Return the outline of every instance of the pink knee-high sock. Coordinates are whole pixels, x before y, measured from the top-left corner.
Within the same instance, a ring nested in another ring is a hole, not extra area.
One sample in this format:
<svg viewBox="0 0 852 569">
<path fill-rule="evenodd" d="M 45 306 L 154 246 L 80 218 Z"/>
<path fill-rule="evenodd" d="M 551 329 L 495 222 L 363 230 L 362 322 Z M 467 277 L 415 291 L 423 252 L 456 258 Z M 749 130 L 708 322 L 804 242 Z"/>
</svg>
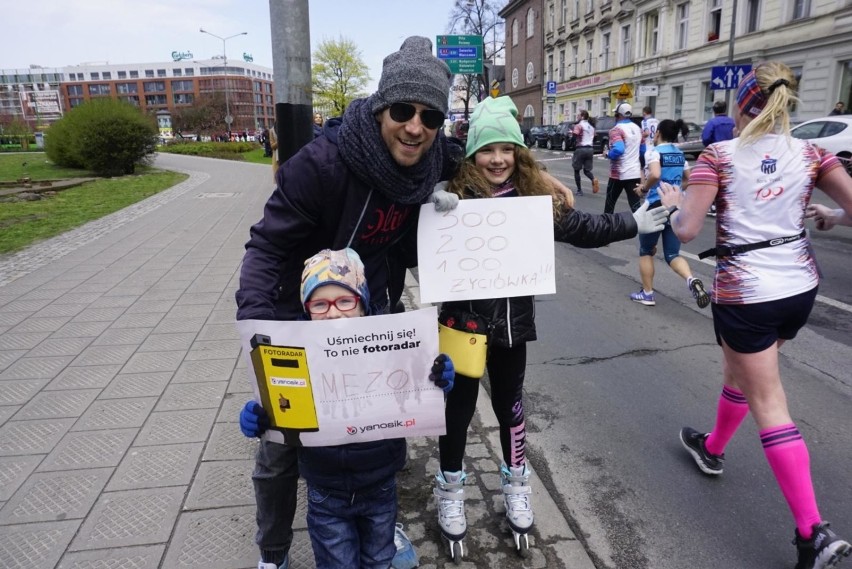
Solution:
<svg viewBox="0 0 852 569">
<path fill-rule="evenodd" d="M 767 460 L 774 473 L 780 488 L 793 514 L 799 534 L 803 539 L 809 539 L 812 535 L 812 526 L 821 521 L 812 484 L 808 449 L 801 435 L 795 425 L 791 423 L 761 430 L 759 434 Z"/>
<path fill-rule="evenodd" d="M 709 453 L 716 455 L 722 455 L 724 450 L 747 415 L 749 410 L 747 402 L 742 392 L 728 386 L 724 386 L 719 399 L 715 427 L 705 441 L 705 447 Z"/>
</svg>

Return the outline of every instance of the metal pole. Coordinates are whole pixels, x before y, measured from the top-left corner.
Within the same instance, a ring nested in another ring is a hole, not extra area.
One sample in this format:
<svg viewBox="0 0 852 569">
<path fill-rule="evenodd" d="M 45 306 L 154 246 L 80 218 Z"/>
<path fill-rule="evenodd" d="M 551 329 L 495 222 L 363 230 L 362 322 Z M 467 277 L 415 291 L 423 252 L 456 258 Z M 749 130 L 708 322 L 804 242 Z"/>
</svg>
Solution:
<svg viewBox="0 0 852 569">
<path fill-rule="evenodd" d="M 737 8 L 738 0 L 733 0 L 728 50 L 727 65 L 732 66 L 734 63 L 734 50 L 736 27 Z M 725 100 L 729 116 L 731 113 L 732 94 L 730 89 L 726 89 L 726 96 Z"/>
<path fill-rule="evenodd" d="M 313 139 L 312 114 L 312 90 L 309 15 L 308 0 L 269 0 L 274 79 L 276 100 L 275 109 L 276 122 L 275 127 L 278 140 L 278 160 L 282 164 L 297 152 L 303 146 Z"/>
<path fill-rule="evenodd" d="M 233 119 L 230 113 L 229 100 L 229 85 L 227 65 L 226 42 L 230 39 L 243 35 L 247 35 L 247 32 L 242 32 L 225 37 L 222 37 L 212 33 L 200 27 L 200 32 L 210 35 L 221 40 L 223 44 L 223 60 L 224 64 L 223 71 L 223 75 L 225 83 L 226 115 L 225 120 L 227 133 L 230 140 L 231 126 Z"/>
</svg>

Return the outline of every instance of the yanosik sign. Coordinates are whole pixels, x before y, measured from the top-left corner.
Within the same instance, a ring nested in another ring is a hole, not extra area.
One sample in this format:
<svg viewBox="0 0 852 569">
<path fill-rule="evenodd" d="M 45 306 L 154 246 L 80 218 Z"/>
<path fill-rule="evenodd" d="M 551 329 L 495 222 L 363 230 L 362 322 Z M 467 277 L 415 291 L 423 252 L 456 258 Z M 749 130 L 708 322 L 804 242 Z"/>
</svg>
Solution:
<svg viewBox="0 0 852 569">
<path fill-rule="evenodd" d="M 264 437 L 273 441 L 306 446 L 334 445 L 390 438 L 440 435 L 445 433 L 444 395 L 427 377 L 438 352 L 436 307 L 401 314 L 319 321 L 288 321 L 244 320 L 237 323 L 248 365 L 248 374 L 256 396 L 270 417 L 272 427 Z"/>
<path fill-rule="evenodd" d="M 431 206 L 421 206 L 418 230 L 418 263 L 421 301 L 428 302 L 508 297 L 555 293 L 554 242 L 552 200 L 547 196 L 461 200 L 457 208 L 449 212 L 439 213 Z"/>
</svg>

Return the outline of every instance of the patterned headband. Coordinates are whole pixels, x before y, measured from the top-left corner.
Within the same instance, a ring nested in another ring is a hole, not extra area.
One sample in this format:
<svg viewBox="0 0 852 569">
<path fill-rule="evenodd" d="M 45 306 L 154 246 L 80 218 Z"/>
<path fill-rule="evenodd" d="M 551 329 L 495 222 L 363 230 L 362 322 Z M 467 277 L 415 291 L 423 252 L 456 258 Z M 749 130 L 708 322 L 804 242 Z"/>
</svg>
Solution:
<svg viewBox="0 0 852 569">
<path fill-rule="evenodd" d="M 765 107 L 769 98 L 779 86 L 789 87 L 790 83 L 787 79 L 778 79 L 769 86 L 765 94 L 756 81 L 756 68 L 743 77 L 737 92 L 737 104 L 742 114 L 754 117 L 758 116 Z"/>
</svg>

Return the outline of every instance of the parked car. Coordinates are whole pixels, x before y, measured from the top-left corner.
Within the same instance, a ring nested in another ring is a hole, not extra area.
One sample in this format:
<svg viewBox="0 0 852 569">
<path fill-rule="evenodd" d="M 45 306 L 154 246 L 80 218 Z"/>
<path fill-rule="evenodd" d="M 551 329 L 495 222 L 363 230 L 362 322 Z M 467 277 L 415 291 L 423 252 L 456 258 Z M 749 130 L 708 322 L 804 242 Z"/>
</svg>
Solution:
<svg viewBox="0 0 852 569">
<path fill-rule="evenodd" d="M 696 159 L 705 147 L 702 141 L 702 137 L 703 126 L 692 122 L 686 122 L 687 132 L 684 138 L 681 133 L 682 141 L 675 144 L 688 158 Z"/>
<path fill-rule="evenodd" d="M 547 143 L 551 134 L 556 127 L 553 125 L 539 125 L 531 128 L 530 133 L 535 147 L 543 148 L 547 146 Z"/>
<path fill-rule="evenodd" d="M 465 120 L 456 120 L 452 125 L 451 130 L 452 136 L 459 139 L 462 143 L 466 143 L 468 135 L 469 127 L 469 122 Z"/>
<path fill-rule="evenodd" d="M 564 151 L 574 150 L 576 143 L 575 137 L 573 133 L 573 128 L 576 123 L 573 121 L 567 121 L 559 124 L 551 134 L 547 142 L 547 149 L 560 149 Z"/>
<path fill-rule="evenodd" d="M 840 159 L 849 174 L 852 175 L 852 116 L 845 116 L 839 115 L 805 121 L 791 130 L 791 135 L 796 138 L 807 140 L 831 152 Z"/>
</svg>

